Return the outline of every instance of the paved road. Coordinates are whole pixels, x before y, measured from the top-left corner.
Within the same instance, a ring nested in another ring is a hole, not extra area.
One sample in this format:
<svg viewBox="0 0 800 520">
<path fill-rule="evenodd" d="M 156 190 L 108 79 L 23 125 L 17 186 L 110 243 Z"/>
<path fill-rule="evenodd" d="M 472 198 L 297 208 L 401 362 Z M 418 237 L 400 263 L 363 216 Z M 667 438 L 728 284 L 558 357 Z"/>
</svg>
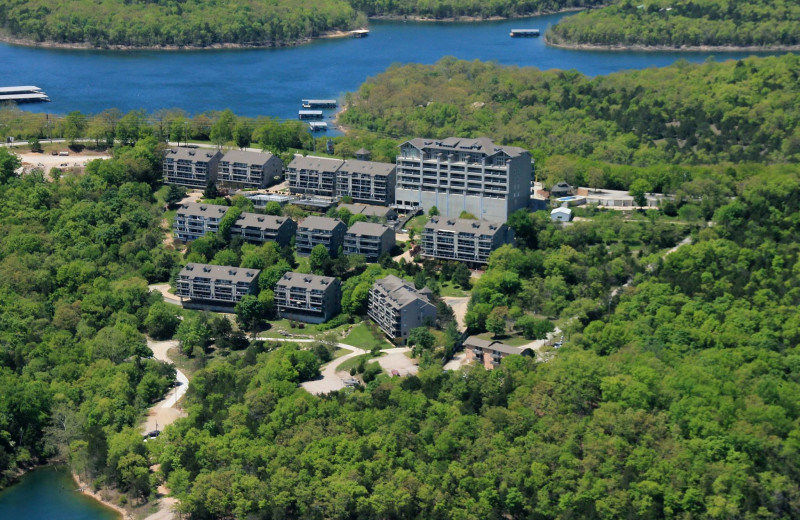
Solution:
<svg viewBox="0 0 800 520">
<path fill-rule="evenodd" d="M 179 418 L 186 416 L 186 412 L 179 408 L 177 404 L 179 400 L 183 397 L 188 389 L 189 381 L 186 375 L 181 371 L 177 369 L 176 374 L 177 385 L 170 390 L 164 398 L 149 409 L 148 416 L 141 429 L 145 432 L 153 431 L 157 429 L 162 430 L 168 425 L 172 423 Z M 178 346 L 178 340 L 158 341 L 154 341 L 148 338 L 147 342 L 148 346 L 153 352 L 153 357 L 161 362 L 173 363 L 167 354 L 169 349 Z"/>
<path fill-rule="evenodd" d="M 152 284 L 148 286 L 149 291 L 152 292 L 156 291 L 161 293 L 163 298 L 165 302 L 170 303 L 176 305 L 182 305 L 180 297 L 174 294 L 168 292 L 170 288 L 170 284 Z"/>
</svg>

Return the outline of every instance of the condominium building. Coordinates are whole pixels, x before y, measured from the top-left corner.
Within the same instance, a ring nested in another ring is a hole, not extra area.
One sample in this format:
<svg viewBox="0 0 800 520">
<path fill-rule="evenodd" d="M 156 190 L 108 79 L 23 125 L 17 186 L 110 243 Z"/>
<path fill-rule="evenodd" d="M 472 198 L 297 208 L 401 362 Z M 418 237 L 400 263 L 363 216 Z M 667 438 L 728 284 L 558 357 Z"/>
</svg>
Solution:
<svg viewBox="0 0 800 520">
<path fill-rule="evenodd" d="M 485 369 L 490 370 L 501 363 L 502 359 L 510 355 L 514 355 L 533 356 L 533 350 L 525 347 L 514 347 L 506 345 L 499 341 L 481 339 L 476 336 L 470 336 L 465 340 L 463 345 L 466 353 L 466 359 L 471 362 L 476 360 L 483 365 Z"/>
<path fill-rule="evenodd" d="M 396 179 L 396 166 L 392 164 L 358 160 L 343 160 L 310 156 L 296 155 L 286 169 L 286 178 L 291 192 L 297 194 L 336 197 L 350 196 L 357 202 L 381 205 L 393 204 Z"/>
<path fill-rule="evenodd" d="M 440 217 L 431 218 L 424 228 L 422 233 L 421 254 L 426 257 L 447 260 L 454 260 L 477 264 L 487 264 L 490 253 L 504 244 L 513 243 L 513 231 L 504 223 L 465 219 Z"/>
<path fill-rule="evenodd" d="M 396 178 L 396 166 L 392 164 L 360 160 L 345 160 L 336 173 L 336 195 L 340 197 L 349 196 L 355 201 L 368 204 L 387 205 L 394 203 L 394 197 Z"/>
<path fill-rule="evenodd" d="M 368 262 L 376 262 L 381 255 L 385 253 L 389 253 L 395 244 L 395 231 L 387 226 L 377 223 L 361 222 L 357 222 L 350 227 L 345 235 L 344 242 L 344 254 L 348 255 L 355 254 L 363 254 Z"/>
<path fill-rule="evenodd" d="M 420 208 L 428 212 L 434 205 L 445 217 L 457 217 L 465 211 L 483 219 L 505 222 L 511 213 L 528 206 L 531 186 L 532 164 L 529 152 L 519 147 L 495 145 L 489 138 L 467 139 L 451 137 L 441 140 L 415 138 L 402 144 L 397 159 L 396 206 L 400 209 L 410 210 Z"/>
<path fill-rule="evenodd" d="M 217 181 L 220 186 L 235 188 L 264 188 L 276 183 L 281 179 L 283 165 L 280 159 L 269 152 L 259 152 L 230 150 L 219 160 Z"/>
<path fill-rule="evenodd" d="M 405 340 L 412 329 L 435 321 L 437 313 L 436 307 L 421 292 L 416 290 L 412 284 L 393 275 L 390 275 L 375 282 L 370 290 L 368 301 L 368 316 L 375 321 L 386 334 L 392 339 L 399 338 Z"/>
<path fill-rule="evenodd" d="M 241 236 L 244 240 L 254 243 L 262 243 L 270 241 L 274 241 L 283 247 L 289 245 L 293 236 L 295 236 L 297 225 L 291 218 L 280 216 L 265 215 L 253 213 L 243 212 L 231 228 L 231 236 Z"/>
<path fill-rule="evenodd" d="M 291 193 L 307 195 L 317 195 L 333 197 L 336 191 L 336 173 L 344 162 L 343 160 L 309 156 L 296 155 L 286 169 L 286 177 Z"/>
<path fill-rule="evenodd" d="M 199 203 L 186 203 L 179 208 L 176 213 L 173 224 L 173 229 L 177 238 L 184 241 L 189 241 L 194 240 L 210 232 L 217 232 L 219 228 L 219 223 L 229 209 L 227 206 Z"/>
<path fill-rule="evenodd" d="M 341 308 L 341 283 L 337 278 L 292 272 L 288 272 L 277 282 L 274 292 L 274 301 L 280 317 L 311 323 L 323 323 L 340 312 Z"/>
<path fill-rule="evenodd" d="M 229 304 L 234 304 L 242 299 L 246 294 L 255 294 L 257 287 L 257 281 L 261 270 L 235 267 L 189 263 L 179 274 L 176 280 L 176 294 L 182 298 L 203 302 Z"/>
<path fill-rule="evenodd" d="M 297 228 L 295 246 L 298 255 L 309 255 L 315 246 L 322 244 L 327 248 L 331 257 L 336 257 L 340 248 L 344 243 L 344 236 L 347 230 L 347 226 L 339 219 L 323 217 L 311 216 L 301 221 Z"/>
<path fill-rule="evenodd" d="M 163 168 L 163 179 L 166 184 L 173 184 L 195 189 L 205 189 L 210 179 L 216 182 L 218 165 L 222 153 L 217 150 L 207 150 L 195 148 L 180 147 L 167 150 L 162 164 Z"/>
</svg>

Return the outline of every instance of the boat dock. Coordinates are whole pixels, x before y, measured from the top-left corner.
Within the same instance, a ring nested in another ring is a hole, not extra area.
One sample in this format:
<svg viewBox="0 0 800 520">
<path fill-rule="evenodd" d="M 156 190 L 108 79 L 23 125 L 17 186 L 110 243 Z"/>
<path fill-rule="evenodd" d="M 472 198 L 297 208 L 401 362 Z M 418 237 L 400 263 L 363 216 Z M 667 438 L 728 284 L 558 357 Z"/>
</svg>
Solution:
<svg viewBox="0 0 800 520">
<path fill-rule="evenodd" d="M 323 114 L 322 110 L 300 110 L 298 114 L 300 120 L 319 119 L 323 119 Z"/>
<path fill-rule="evenodd" d="M 540 33 L 539 29 L 512 29 L 510 33 L 510 37 L 539 37 Z"/>
<path fill-rule="evenodd" d="M 49 102 L 50 99 L 41 88 L 34 86 L 13 86 L 9 87 L 0 87 L 0 102 L 12 101 L 17 103 L 32 102 Z"/>
<path fill-rule="evenodd" d="M 368 36 L 369 34 L 369 30 L 367 29 L 360 29 L 358 30 L 354 30 L 350 32 L 352 38 L 364 38 Z"/>
<path fill-rule="evenodd" d="M 337 101 L 334 99 L 307 99 L 302 101 L 303 108 L 308 109 L 331 108 L 337 108 Z"/>
<path fill-rule="evenodd" d="M 327 122 L 310 122 L 309 125 L 311 131 L 327 131 L 328 127 L 328 126 Z"/>
</svg>

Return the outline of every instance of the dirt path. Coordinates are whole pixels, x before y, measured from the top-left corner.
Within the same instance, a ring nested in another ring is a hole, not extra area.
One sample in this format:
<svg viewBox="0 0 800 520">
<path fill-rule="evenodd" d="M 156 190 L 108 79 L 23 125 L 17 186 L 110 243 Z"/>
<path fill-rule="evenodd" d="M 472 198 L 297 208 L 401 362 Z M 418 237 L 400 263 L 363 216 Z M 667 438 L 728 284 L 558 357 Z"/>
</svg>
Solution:
<svg viewBox="0 0 800 520">
<path fill-rule="evenodd" d="M 452 308 L 455 316 L 459 331 L 466 331 L 465 317 L 470 297 L 442 297 L 443 301 Z"/>
<path fill-rule="evenodd" d="M 169 391 L 165 397 L 160 401 L 152 406 L 148 412 L 148 416 L 142 427 L 144 432 L 149 432 L 157 429 L 162 430 L 166 426 L 172 423 L 179 418 L 186 416 L 186 412 L 178 406 L 178 402 L 185 394 L 188 389 L 189 381 L 186 375 L 181 371 L 177 369 L 176 374 L 177 383 L 175 387 Z M 178 340 L 160 341 L 155 341 L 148 339 L 148 345 L 154 354 L 154 358 L 160 361 L 168 363 L 172 363 L 167 353 L 170 348 L 178 347 Z"/>
</svg>

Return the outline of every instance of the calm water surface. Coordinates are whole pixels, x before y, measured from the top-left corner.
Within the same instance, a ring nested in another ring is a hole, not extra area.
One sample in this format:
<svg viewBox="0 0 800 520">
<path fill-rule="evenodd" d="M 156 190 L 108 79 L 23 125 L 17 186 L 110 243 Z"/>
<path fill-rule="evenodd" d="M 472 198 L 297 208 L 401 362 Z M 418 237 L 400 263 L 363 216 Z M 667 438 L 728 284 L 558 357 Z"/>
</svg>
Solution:
<svg viewBox="0 0 800 520">
<path fill-rule="evenodd" d="M 681 58 L 695 62 L 707 60 L 712 53 L 571 51 L 547 47 L 542 38 L 509 38 L 510 28 L 538 28 L 542 31 L 565 15 L 561 14 L 524 19 L 478 23 L 425 23 L 374 21 L 370 24 L 371 36 L 363 39 L 327 39 L 292 48 L 272 49 L 185 51 L 128 51 L 62 50 L 30 48 L 0 44 L 0 85 L 36 85 L 44 89 L 53 101 L 47 104 L 24 105 L 26 110 L 65 113 L 72 110 L 94 113 L 114 106 L 124 111 L 141 108 L 151 111 L 166 108 L 180 107 L 193 114 L 207 110 L 231 108 L 237 114 L 296 118 L 301 98 L 338 98 L 355 89 L 369 77 L 380 73 L 393 63 L 433 63 L 448 55 L 467 60 L 493 60 L 501 64 L 577 70 L 591 76 L 627 69 L 666 66 Z M 738 59 L 750 53 L 721 53 L 713 59 Z"/>
<path fill-rule="evenodd" d="M 120 516 L 116 512 L 105 507 L 91 498 L 76 491 L 76 485 L 65 467 L 43 467 L 27 474 L 16 484 L 0 492 L 0 519 L 7 520 L 119 520 Z"/>
</svg>

